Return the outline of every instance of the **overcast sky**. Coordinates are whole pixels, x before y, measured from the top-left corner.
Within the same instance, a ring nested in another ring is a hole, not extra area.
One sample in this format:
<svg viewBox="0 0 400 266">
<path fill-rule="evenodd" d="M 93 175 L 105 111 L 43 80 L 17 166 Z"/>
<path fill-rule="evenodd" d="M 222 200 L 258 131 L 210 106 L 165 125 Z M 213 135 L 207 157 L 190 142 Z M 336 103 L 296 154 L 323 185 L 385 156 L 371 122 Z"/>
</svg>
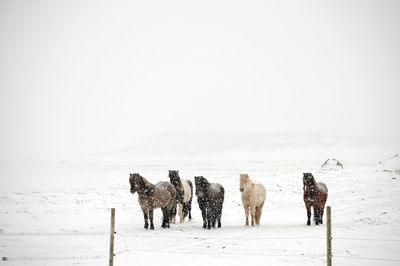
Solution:
<svg viewBox="0 0 400 266">
<path fill-rule="evenodd" d="M 130 145 L 138 135 L 147 132 L 204 130 L 202 131 L 289 131 L 379 137 L 395 137 L 400 135 L 400 1 L 394 1 L 131 1 L 53 1 L 35 1 L 1 0 L 0 8 L 0 159 L 19 158 L 26 156 L 54 156 L 68 152 L 111 150 Z"/>
</svg>

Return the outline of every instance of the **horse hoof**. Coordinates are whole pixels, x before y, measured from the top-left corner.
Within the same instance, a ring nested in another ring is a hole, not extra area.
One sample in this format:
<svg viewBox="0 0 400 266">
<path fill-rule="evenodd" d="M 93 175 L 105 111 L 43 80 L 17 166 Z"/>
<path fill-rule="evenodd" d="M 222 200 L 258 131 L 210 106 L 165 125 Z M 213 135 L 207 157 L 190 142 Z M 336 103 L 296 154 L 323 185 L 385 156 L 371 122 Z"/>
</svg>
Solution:
<svg viewBox="0 0 400 266">
<path fill-rule="evenodd" d="M 310 222 L 307 222 L 307 226 L 310 226 Z"/>
<path fill-rule="evenodd" d="M 151 225 L 150 228 L 152 230 L 154 230 L 154 225 Z"/>
</svg>

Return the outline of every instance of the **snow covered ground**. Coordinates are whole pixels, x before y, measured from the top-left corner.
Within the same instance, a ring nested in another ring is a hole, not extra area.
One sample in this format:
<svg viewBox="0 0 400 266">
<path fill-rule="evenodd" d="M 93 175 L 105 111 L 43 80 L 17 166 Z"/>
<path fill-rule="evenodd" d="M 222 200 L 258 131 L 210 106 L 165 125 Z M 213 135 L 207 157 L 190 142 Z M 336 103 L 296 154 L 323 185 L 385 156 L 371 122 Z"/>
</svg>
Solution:
<svg viewBox="0 0 400 266">
<path fill-rule="evenodd" d="M 324 265 L 326 260 L 326 223 L 319 226 L 306 227 L 306 213 L 302 197 L 302 172 L 313 172 L 317 181 L 322 181 L 329 187 L 328 205 L 332 207 L 334 263 L 338 265 L 400 265 L 400 174 L 394 170 L 400 164 L 390 160 L 390 169 L 385 169 L 385 164 L 377 165 L 378 160 L 395 155 L 395 150 L 342 145 L 333 152 L 332 148 L 321 145 L 318 149 L 308 150 L 308 155 L 302 154 L 302 148 L 249 151 L 204 152 L 200 155 L 189 156 L 190 151 L 179 156 L 172 152 L 158 157 L 149 152 L 144 156 L 133 156 L 121 153 L 101 156 L 92 160 L 31 163 L 5 163 L 0 165 L 0 256 L 9 258 L 3 265 L 107 265 L 109 241 L 110 207 L 116 207 L 116 222 L 115 265 L 171 265 L 288 265 Z M 225 199 L 221 229 L 202 230 L 202 221 L 196 198 L 193 199 L 192 221 L 174 225 L 169 229 L 161 229 L 161 210 L 155 210 L 155 231 L 143 230 L 143 218 L 136 195 L 130 194 L 128 180 L 130 172 L 139 172 L 153 183 L 168 179 L 168 169 L 179 169 L 181 177 L 193 179 L 194 175 L 204 175 L 209 181 L 221 183 L 225 188 Z M 260 227 L 246 227 L 239 189 L 239 173 L 248 173 L 251 178 L 264 184 L 267 189 L 267 198 Z M 321 164 L 332 155 L 344 164 L 344 171 L 321 171 Z"/>
</svg>

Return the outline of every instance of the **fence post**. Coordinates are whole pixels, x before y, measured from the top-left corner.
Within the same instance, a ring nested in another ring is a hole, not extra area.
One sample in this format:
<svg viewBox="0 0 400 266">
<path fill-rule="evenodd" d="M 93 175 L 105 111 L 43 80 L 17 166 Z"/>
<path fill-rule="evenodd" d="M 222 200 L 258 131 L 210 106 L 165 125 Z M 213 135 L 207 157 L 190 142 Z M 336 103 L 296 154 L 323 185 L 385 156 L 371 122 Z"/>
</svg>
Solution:
<svg viewBox="0 0 400 266">
<path fill-rule="evenodd" d="M 115 225 L 115 208 L 111 208 L 111 220 L 110 237 L 110 242 L 109 259 L 109 266 L 113 266 L 114 256 L 114 243 Z"/>
<path fill-rule="evenodd" d="M 327 206 L 327 243 L 327 265 L 330 266 L 332 265 L 332 247 L 331 222 L 331 207 L 329 206 Z"/>
</svg>

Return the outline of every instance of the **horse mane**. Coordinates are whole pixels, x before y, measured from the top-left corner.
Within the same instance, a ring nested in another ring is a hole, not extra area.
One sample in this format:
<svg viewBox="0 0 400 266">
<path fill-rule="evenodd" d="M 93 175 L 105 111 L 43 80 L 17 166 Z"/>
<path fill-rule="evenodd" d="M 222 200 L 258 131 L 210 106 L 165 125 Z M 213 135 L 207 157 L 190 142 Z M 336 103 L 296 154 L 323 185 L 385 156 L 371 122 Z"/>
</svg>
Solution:
<svg viewBox="0 0 400 266">
<path fill-rule="evenodd" d="M 145 178 L 139 174 L 137 174 L 138 178 L 138 182 L 141 188 L 141 189 L 146 195 L 151 196 L 153 194 L 155 185 L 154 185 Z"/>
<path fill-rule="evenodd" d="M 317 183 L 315 179 L 312 174 L 309 175 L 312 177 L 312 181 L 315 187 L 317 188 Z"/>
<path fill-rule="evenodd" d="M 205 186 L 209 187 L 210 185 L 209 181 L 205 178 L 202 176 L 201 175 L 201 180 Z"/>
</svg>

